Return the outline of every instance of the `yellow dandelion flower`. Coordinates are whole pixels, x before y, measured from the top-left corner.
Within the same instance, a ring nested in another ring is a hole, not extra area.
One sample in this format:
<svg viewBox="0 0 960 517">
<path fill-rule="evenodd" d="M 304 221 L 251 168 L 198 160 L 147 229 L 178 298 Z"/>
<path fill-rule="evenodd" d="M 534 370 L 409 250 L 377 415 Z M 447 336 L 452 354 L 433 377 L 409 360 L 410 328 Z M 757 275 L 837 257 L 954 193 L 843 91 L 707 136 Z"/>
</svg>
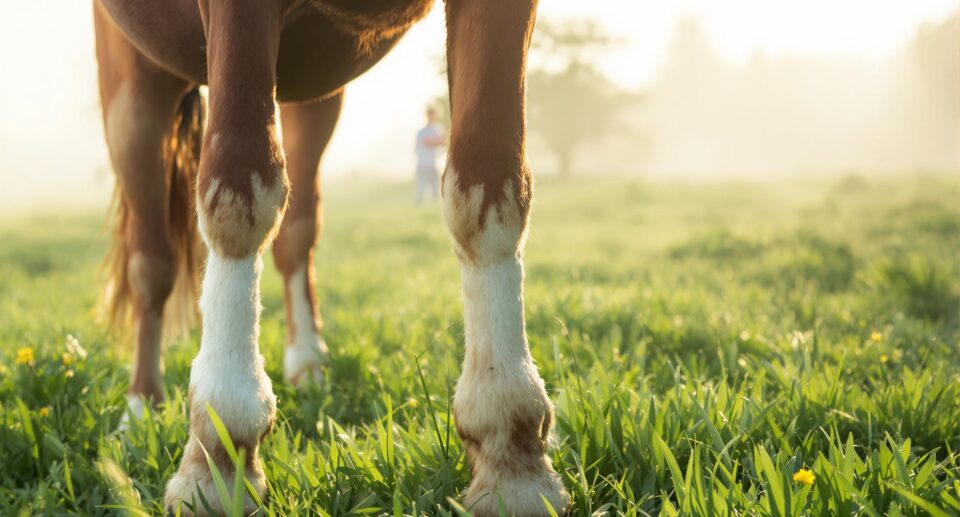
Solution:
<svg viewBox="0 0 960 517">
<path fill-rule="evenodd" d="M 889 360 L 889 356 L 886 354 L 881 354 L 879 357 L 879 361 L 884 364 L 886 364 Z"/>
<path fill-rule="evenodd" d="M 47 407 L 43 407 L 38 410 L 39 416 L 44 417 L 48 416 L 50 413 L 51 409 L 48 405 Z"/>
<path fill-rule="evenodd" d="M 74 359 L 72 355 L 68 353 L 64 353 L 63 355 L 62 353 L 62 362 L 64 366 L 70 366 L 74 361 Z"/>
<path fill-rule="evenodd" d="M 16 354 L 15 361 L 16 364 L 32 364 L 34 360 L 34 354 L 32 348 L 27 347 L 23 347 L 18 349 Z"/>
<path fill-rule="evenodd" d="M 874 331 L 871 333 L 870 340 L 874 342 L 878 342 L 882 341 L 883 337 L 882 333 L 878 331 Z"/>
<path fill-rule="evenodd" d="M 804 468 L 802 468 L 793 475 L 793 481 L 798 484 L 805 485 L 809 486 L 813 484 L 816 478 L 813 472 Z"/>
</svg>

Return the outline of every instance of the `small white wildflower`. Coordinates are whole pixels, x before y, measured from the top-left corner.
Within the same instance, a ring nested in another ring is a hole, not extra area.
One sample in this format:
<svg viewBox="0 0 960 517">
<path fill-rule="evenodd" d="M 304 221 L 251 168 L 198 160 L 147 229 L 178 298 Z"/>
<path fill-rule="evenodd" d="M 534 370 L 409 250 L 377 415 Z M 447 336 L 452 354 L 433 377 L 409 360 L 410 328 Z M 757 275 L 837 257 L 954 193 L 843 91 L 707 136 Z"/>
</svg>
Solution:
<svg viewBox="0 0 960 517">
<path fill-rule="evenodd" d="M 72 334 L 68 334 L 66 340 L 66 348 L 68 352 L 72 354 L 81 359 L 87 358 L 87 351 L 81 346 L 79 342 Z"/>
</svg>

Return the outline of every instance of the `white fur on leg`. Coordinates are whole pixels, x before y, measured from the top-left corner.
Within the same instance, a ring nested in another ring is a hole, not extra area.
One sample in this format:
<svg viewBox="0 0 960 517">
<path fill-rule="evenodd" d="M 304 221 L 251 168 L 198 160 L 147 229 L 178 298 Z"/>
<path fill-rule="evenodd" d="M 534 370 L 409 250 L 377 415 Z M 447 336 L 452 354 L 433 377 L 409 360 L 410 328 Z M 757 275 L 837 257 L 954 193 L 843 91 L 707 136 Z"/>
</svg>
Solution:
<svg viewBox="0 0 960 517">
<path fill-rule="evenodd" d="M 117 428 L 118 431 L 125 431 L 129 429 L 131 418 L 131 414 L 134 419 L 142 419 L 145 413 L 146 406 L 141 396 L 140 395 L 128 394 L 127 397 L 127 407 L 122 416 Z"/>
<path fill-rule="evenodd" d="M 264 358 L 259 352 L 259 318 L 261 309 L 259 288 L 262 263 L 258 255 L 240 259 L 221 258 L 212 250 L 208 257 L 199 306 L 203 316 L 203 332 L 200 350 L 192 365 L 190 382 L 194 403 L 211 404 L 233 437 L 243 440 L 256 441 L 268 427 L 275 411 L 276 401 L 271 382 L 264 369 Z"/>
<path fill-rule="evenodd" d="M 142 311 L 138 324 L 137 337 L 134 344 L 135 354 L 131 379 L 131 388 L 127 396 L 127 406 L 128 410 L 124 412 L 117 427 L 118 431 L 125 431 L 129 429 L 131 419 L 142 419 L 147 405 L 144 399 L 145 396 L 149 397 L 152 391 L 144 392 L 144 379 L 153 380 L 148 386 L 158 386 L 162 378 L 162 358 L 161 333 L 162 321 L 159 313 L 148 311 Z M 143 255 L 138 253 L 131 260 L 131 270 L 143 269 Z M 129 275 L 134 278 L 141 277 L 145 275 Z M 140 293 L 146 290 L 140 287 Z M 145 357 L 141 354 L 150 354 Z"/>
<path fill-rule="evenodd" d="M 523 269 L 518 259 L 514 258 L 482 266 L 464 265 L 461 269 L 461 278 L 464 300 L 464 321 L 467 346 L 473 348 L 473 354 L 468 354 L 464 365 L 465 371 L 489 367 L 511 371 L 520 371 L 523 361 L 532 361 L 525 334 L 522 295 Z"/>
<path fill-rule="evenodd" d="M 551 468 L 533 474 L 528 474 L 523 477 L 512 477 L 508 475 L 486 479 L 482 476 L 475 474 L 463 504 L 475 517 L 500 516 L 500 499 L 508 510 L 507 516 L 541 516 L 546 517 L 550 514 L 540 495 L 545 496 L 559 516 L 566 515 L 569 504 L 569 497 L 558 477 Z M 485 485 L 488 480 L 492 485 Z"/>
<path fill-rule="evenodd" d="M 553 412 L 544 385 L 530 354 L 524 329 L 522 291 L 523 268 L 517 258 L 479 266 L 465 264 L 461 269 L 465 314 L 466 355 L 454 399 L 458 431 L 478 442 L 479 449 L 474 453 L 472 482 L 464 502 L 469 510 L 480 516 L 499 514 L 499 501 L 502 497 L 509 512 L 515 515 L 547 515 L 541 493 L 561 515 L 566 511 L 569 498 L 553 469 L 549 458 L 539 451 L 531 455 L 528 447 L 539 439 L 540 425 Z M 518 427 L 525 436 L 518 444 Z"/>
<path fill-rule="evenodd" d="M 305 263 L 290 275 L 286 288 L 290 303 L 291 319 L 293 323 L 293 335 L 288 337 L 289 341 L 285 349 L 284 364 L 284 376 L 287 381 L 296 384 L 304 382 L 322 382 L 323 378 L 322 367 L 325 363 L 328 352 L 326 345 L 317 332 L 317 321 L 309 296 L 307 269 L 310 265 Z"/>
<path fill-rule="evenodd" d="M 569 497 L 544 451 L 546 435 L 552 423 L 552 406 L 530 353 L 526 338 L 523 307 L 523 269 L 519 254 L 525 239 L 525 219 L 515 203 L 511 184 L 504 185 L 504 202 L 487 207 L 484 214 L 485 185 L 475 185 L 464 192 L 459 186 L 455 169 L 448 167 L 448 176 L 444 183 L 444 216 L 454 238 L 460 265 L 464 300 L 466 353 L 454 400 L 454 408 L 457 430 L 467 449 L 472 469 L 472 481 L 463 503 L 475 516 L 499 516 L 499 500 L 504 501 L 508 514 L 530 516 L 549 515 L 541 497 L 545 497 L 559 514 L 566 513 Z"/>
<path fill-rule="evenodd" d="M 260 304 L 259 288 L 262 265 L 259 254 L 241 259 L 223 258 L 211 249 L 204 276 L 200 306 L 203 317 L 203 333 L 200 351 L 192 364 L 190 385 L 191 399 L 191 433 L 180 467 L 167 486 L 165 505 L 169 510 L 178 506 L 180 501 L 193 502 L 198 484 L 206 500 L 218 511 L 222 510 L 199 443 L 204 442 L 208 450 L 219 443 L 215 430 L 205 410 L 208 403 L 221 419 L 235 444 L 245 444 L 252 449 L 247 454 L 256 455 L 256 445 L 274 420 L 276 401 L 270 380 L 264 370 L 264 361 L 258 347 Z M 246 477 L 261 495 L 265 490 L 265 477 L 258 461 L 254 456 L 253 468 L 246 472 Z M 253 511 L 252 501 L 247 500 L 245 510 Z M 232 479 L 230 472 L 223 472 L 225 479 Z"/>
</svg>

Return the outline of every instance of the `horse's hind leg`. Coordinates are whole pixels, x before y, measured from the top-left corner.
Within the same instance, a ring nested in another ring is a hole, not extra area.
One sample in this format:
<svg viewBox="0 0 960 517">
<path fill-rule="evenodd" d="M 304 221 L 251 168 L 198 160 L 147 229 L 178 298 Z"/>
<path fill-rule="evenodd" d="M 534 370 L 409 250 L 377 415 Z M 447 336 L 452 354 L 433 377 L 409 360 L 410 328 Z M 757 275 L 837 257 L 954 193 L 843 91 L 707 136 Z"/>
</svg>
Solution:
<svg viewBox="0 0 960 517">
<path fill-rule="evenodd" d="M 291 188 L 290 201 L 273 248 L 275 263 L 284 280 L 287 327 L 287 342 L 284 358 L 284 378 L 292 384 L 321 381 L 327 348 L 320 336 L 320 319 L 316 308 L 315 275 L 313 252 L 322 227 L 321 196 L 318 169 L 321 156 L 333 133 L 342 105 L 342 92 L 332 97 L 314 102 L 281 104 L 281 115 L 283 142 Z"/>
<path fill-rule="evenodd" d="M 142 411 L 144 399 L 159 402 L 163 396 L 160 371 L 160 341 L 164 305 L 173 288 L 177 273 L 176 253 L 180 251 L 171 238 L 170 217 L 170 180 L 165 173 L 163 150 L 166 136 L 176 117 L 178 104 L 190 85 L 159 68 L 140 53 L 108 19 L 99 4 L 95 3 L 96 52 L 99 64 L 99 88 L 107 143 L 116 176 L 120 217 L 111 283 L 113 312 L 115 317 L 123 317 L 131 310 L 135 329 L 136 353 L 128 399 L 134 413 Z"/>
</svg>

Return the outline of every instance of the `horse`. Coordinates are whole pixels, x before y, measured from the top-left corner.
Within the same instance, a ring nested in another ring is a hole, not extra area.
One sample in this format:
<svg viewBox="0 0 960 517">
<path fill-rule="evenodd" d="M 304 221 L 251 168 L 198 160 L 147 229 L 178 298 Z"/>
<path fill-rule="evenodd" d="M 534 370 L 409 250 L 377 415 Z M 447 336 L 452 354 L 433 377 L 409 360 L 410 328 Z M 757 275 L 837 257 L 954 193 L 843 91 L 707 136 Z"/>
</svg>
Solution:
<svg viewBox="0 0 960 517">
<path fill-rule="evenodd" d="M 345 86 L 383 57 L 434 4 L 428 0 L 93 0 L 99 87 L 106 140 L 116 179 L 116 231 L 109 258 L 108 298 L 114 318 L 128 317 L 134 330 L 136 351 L 129 392 L 130 415 L 162 400 L 160 339 L 173 320 L 199 306 L 202 344 L 191 366 L 188 399 L 190 432 L 179 467 L 165 487 L 164 508 L 169 512 L 201 515 L 200 495 L 214 512 L 223 512 L 204 450 L 224 477 L 234 468 L 206 409 L 215 409 L 234 444 L 247 450 L 244 476 L 260 497 L 266 493 L 266 479 L 257 448 L 275 420 L 276 399 L 259 350 L 260 282 L 263 255 L 269 246 L 284 282 L 288 337 L 284 355 L 284 380 L 298 385 L 321 378 L 327 352 L 316 304 L 313 252 L 322 228 L 319 162 L 340 115 Z M 544 500 L 563 515 L 570 499 L 546 453 L 554 411 L 529 350 L 524 323 L 522 256 L 534 184 L 525 153 L 525 66 L 538 0 L 446 0 L 447 54 L 451 125 L 447 164 L 442 180 L 442 211 L 460 267 L 464 302 L 465 354 L 453 402 L 456 431 L 465 447 L 472 478 L 462 501 L 476 516 L 498 515 L 501 503 L 514 515 L 549 515 Z M 246 510 L 256 510 L 247 494 Z M 198 91 L 206 84 L 208 102 Z"/>
</svg>

